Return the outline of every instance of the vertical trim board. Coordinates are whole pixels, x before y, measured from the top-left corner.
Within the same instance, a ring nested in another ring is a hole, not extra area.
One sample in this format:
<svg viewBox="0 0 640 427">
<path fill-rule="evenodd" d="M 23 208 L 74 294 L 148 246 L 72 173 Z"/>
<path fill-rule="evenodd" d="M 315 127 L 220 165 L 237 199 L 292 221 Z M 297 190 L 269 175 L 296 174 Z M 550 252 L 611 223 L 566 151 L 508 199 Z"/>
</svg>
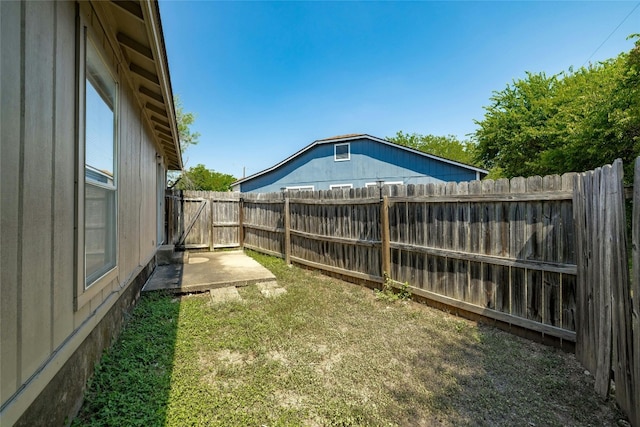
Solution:
<svg viewBox="0 0 640 427">
<path fill-rule="evenodd" d="M 50 349 L 50 341 L 51 301 L 50 297 L 52 216 L 51 207 L 51 170 L 53 111 L 52 101 L 53 97 L 52 89 L 53 47 L 51 37 L 53 30 L 53 11 L 54 3 L 32 3 L 26 2 L 25 40 L 25 107 L 24 172 L 22 216 L 23 220 L 22 241 L 22 299 L 21 303 L 22 331 L 22 378 L 29 378 L 49 355 Z"/>
<path fill-rule="evenodd" d="M 22 128 L 21 115 L 22 108 L 21 85 L 22 80 L 21 69 L 23 51 L 22 46 L 22 31 L 21 27 L 23 8 L 23 4 L 16 2 L 0 2 L 0 50 L 16 52 L 19 57 L 8 60 L 0 55 L 0 98 L 2 102 L 0 106 L 0 199 L 0 281 L 2 288 L 0 295 L 0 378 L 0 406 L 19 387 L 18 332 L 18 298 L 19 226 L 20 216 L 19 207 L 21 182 L 20 165 L 22 146 L 21 132 Z"/>
<path fill-rule="evenodd" d="M 132 222 L 131 217 L 137 218 L 134 202 L 135 198 L 129 195 L 137 188 L 134 174 L 136 162 L 136 156 L 133 150 L 136 130 L 134 115 L 127 103 L 131 99 L 128 87 L 120 86 L 120 117 L 119 122 L 120 126 L 118 138 L 120 142 L 118 160 L 119 183 L 118 202 L 118 244 L 120 248 L 118 255 L 118 264 L 126 271 L 130 270 L 133 260 L 137 260 L 137 254 L 133 253 L 137 244 L 135 237 L 138 221 Z"/>
<path fill-rule="evenodd" d="M 57 115 L 58 108 L 56 99 L 57 93 L 57 68 L 57 22 L 57 8 L 58 4 L 53 4 L 52 23 L 53 30 L 52 51 L 52 101 L 51 106 L 52 110 L 51 139 L 51 149 L 50 166 L 51 170 L 50 183 L 50 195 L 51 193 L 50 206 L 51 224 L 50 247 L 49 251 L 51 268 L 49 282 L 49 303 L 50 307 L 49 318 L 49 353 L 53 353 L 54 319 L 54 308 L 55 276 L 56 270 L 54 261 L 55 255 L 55 233 L 56 229 L 55 224 L 55 201 L 56 197 L 54 197 L 56 186 L 56 147 Z"/>
</svg>

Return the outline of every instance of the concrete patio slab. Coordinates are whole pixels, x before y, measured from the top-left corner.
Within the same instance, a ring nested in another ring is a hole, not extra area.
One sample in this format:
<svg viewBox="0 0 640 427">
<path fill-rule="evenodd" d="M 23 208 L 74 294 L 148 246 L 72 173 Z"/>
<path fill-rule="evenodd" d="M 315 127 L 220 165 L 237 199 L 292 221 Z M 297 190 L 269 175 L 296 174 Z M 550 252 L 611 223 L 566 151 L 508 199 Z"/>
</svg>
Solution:
<svg viewBox="0 0 640 427">
<path fill-rule="evenodd" d="M 144 287 L 142 291 L 165 290 L 177 293 L 195 292 L 228 286 L 245 286 L 260 282 L 275 282 L 276 278 L 271 272 L 241 251 L 222 251 L 220 252 L 194 252 L 190 253 L 187 264 L 179 264 L 158 265 L 156 269 Z"/>
</svg>

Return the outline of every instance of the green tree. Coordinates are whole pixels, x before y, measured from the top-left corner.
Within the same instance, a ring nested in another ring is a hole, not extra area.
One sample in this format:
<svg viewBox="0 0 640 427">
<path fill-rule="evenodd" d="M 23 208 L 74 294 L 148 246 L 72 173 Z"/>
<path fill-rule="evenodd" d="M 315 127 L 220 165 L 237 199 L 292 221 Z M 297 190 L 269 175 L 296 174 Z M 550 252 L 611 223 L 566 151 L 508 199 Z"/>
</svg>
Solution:
<svg viewBox="0 0 640 427">
<path fill-rule="evenodd" d="M 236 178 L 231 175 L 222 173 L 207 169 L 203 164 L 199 164 L 194 167 L 189 168 L 186 172 L 185 170 L 175 188 L 185 190 L 225 191 L 231 191 L 231 184 L 236 181 Z"/>
<path fill-rule="evenodd" d="M 423 135 L 415 133 L 406 134 L 399 130 L 394 137 L 387 137 L 386 139 L 394 143 L 451 160 L 470 165 L 477 165 L 477 160 L 475 154 L 475 144 L 469 141 L 460 141 L 453 135 L 443 136 L 429 135 Z"/>
<path fill-rule="evenodd" d="M 475 138 L 478 142 L 477 157 L 488 170 L 499 166 L 506 176 L 528 175 L 533 174 L 541 148 L 555 140 L 544 126 L 552 115 L 553 107 L 549 101 L 556 87 L 557 76 L 547 77 L 544 73 L 536 74 L 528 73 L 526 79 L 516 81 L 500 92 L 495 92 L 491 98 L 492 104 L 486 108 L 485 119 L 481 122 L 476 122 L 480 127 L 475 134 Z"/>
<path fill-rule="evenodd" d="M 479 127 L 474 136 L 477 146 L 477 158 L 484 167 L 500 171 L 505 177 L 540 175 L 593 169 L 621 157 L 629 168 L 640 151 L 640 44 L 637 40 L 635 47 L 630 53 L 623 53 L 611 60 L 550 76 L 540 73 L 527 73 L 526 78 L 512 82 L 502 91 L 494 92 L 489 106 L 485 107 L 484 119 L 476 122 Z"/>
<path fill-rule="evenodd" d="M 183 105 L 179 97 L 176 93 L 174 96 L 174 109 L 176 117 L 176 122 L 178 130 L 179 144 L 184 166 L 188 161 L 186 155 L 186 151 L 190 146 L 198 144 L 200 135 L 198 132 L 191 132 L 191 127 L 195 121 L 196 117 L 194 113 L 184 111 Z M 184 172 L 174 171 L 169 171 L 167 174 L 168 187 L 173 188 L 181 179 Z"/>
<path fill-rule="evenodd" d="M 183 105 L 178 95 L 174 95 L 174 107 L 175 111 L 180 143 L 180 150 L 184 157 L 185 152 L 189 146 L 198 144 L 200 135 L 198 132 L 191 132 L 191 127 L 195 121 L 196 117 L 194 113 L 184 111 Z"/>
</svg>

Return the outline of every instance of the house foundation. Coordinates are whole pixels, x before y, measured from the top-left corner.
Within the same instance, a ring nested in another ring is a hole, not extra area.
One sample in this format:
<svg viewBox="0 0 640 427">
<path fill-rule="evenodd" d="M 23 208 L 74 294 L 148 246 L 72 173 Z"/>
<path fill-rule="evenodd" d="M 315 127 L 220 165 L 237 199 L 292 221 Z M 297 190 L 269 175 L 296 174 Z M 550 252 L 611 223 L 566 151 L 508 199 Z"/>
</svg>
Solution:
<svg viewBox="0 0 640 427">
<path fill-rule="evenodd" d="M 127 314 L 132 311 L 140 296 L 141 289 L 151 275 L 156 265 L 156 260 L 154 256 L 149 263 L 143 267 L 122 292 L 118 299 L 102 319 L 58 372 L 18 420 L 15 426 L 25 426 L 34 427 L 38 426 L 69 425 L 78 412 L 82 405 L 87 383 L 92 376 L 96 365 L 100 360 L 104 351 L 108 349 L 115 341 L 119 335 L 128 317 Z"/>
</svg>

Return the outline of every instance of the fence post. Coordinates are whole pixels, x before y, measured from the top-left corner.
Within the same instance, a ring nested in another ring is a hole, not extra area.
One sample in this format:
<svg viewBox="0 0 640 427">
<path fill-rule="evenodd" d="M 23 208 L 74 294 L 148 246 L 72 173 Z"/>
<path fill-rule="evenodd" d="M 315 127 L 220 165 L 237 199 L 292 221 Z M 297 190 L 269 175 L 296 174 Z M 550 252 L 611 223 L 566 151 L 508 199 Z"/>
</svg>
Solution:
<svg viewBox="0 0 640 427">
<path fill-rule="evenodd" d="M 172 228 L 175 221 L 173 217 L 173 207 L 172 190 L 165 189 L 165 213 L 164 222 L 165 220 L 164 229 L 165 233 L 164 244 L 166 245 L 172 243 L 172 238 L 173 232 Z"/>
<path fill-rule="evenodd" d="M 290 206 L 289 195 L 285 191 L 284 208 L 284 213 L 283 211 L 284 219 L 284 250 L 285 262 L 287 265 L 291 263 L 290 260 L 290 249 L 291 244 L 290 235 Z"/>
<path fill-rule="evenodd" d="M 382 264 L 381 269 L 382 269 L 381 273 L 383 277 L 390 277 L 390 263 L 391 265 L 390 242 L 389 217 L 388 212 L 388 196 L 383 196 L 381 200 L 380 224 L 381 228 L 380 232 L 381 234 L 381 258 Z"/>
<path fill-rule="evenodd" d="M 239 246 L 242 250 L 244 247 L 244 225 L 243 227 L 244 220 L 243 203 L 243 199 L 244 198 L 240 197 L 238 203 L 238 214 L 239 230 L 238 232 Z"/>
<path fill-rule="evenodd" d="M 210 212 L 209 236 L 209 250 L 210 252 L 214 251 L 215 247 L 214 239 L 215 233 L 215 229 L 214 206 L 214 202 L 212 198 L 207 198 L 208 201 L 210 206 L 209 212 Z"/>
<path fill-rule="evenodd" d="M 178 227 L 179 225 L 179 229 L 177 235 L 178 236 L 174 244 L 177 245 L 180 243 L 180 238 L 182 235 L 185 229 L 185 211 L 184 190 L 179 190 L 180 204 L 179 215 L 180 217 Z"/>
</svg>

